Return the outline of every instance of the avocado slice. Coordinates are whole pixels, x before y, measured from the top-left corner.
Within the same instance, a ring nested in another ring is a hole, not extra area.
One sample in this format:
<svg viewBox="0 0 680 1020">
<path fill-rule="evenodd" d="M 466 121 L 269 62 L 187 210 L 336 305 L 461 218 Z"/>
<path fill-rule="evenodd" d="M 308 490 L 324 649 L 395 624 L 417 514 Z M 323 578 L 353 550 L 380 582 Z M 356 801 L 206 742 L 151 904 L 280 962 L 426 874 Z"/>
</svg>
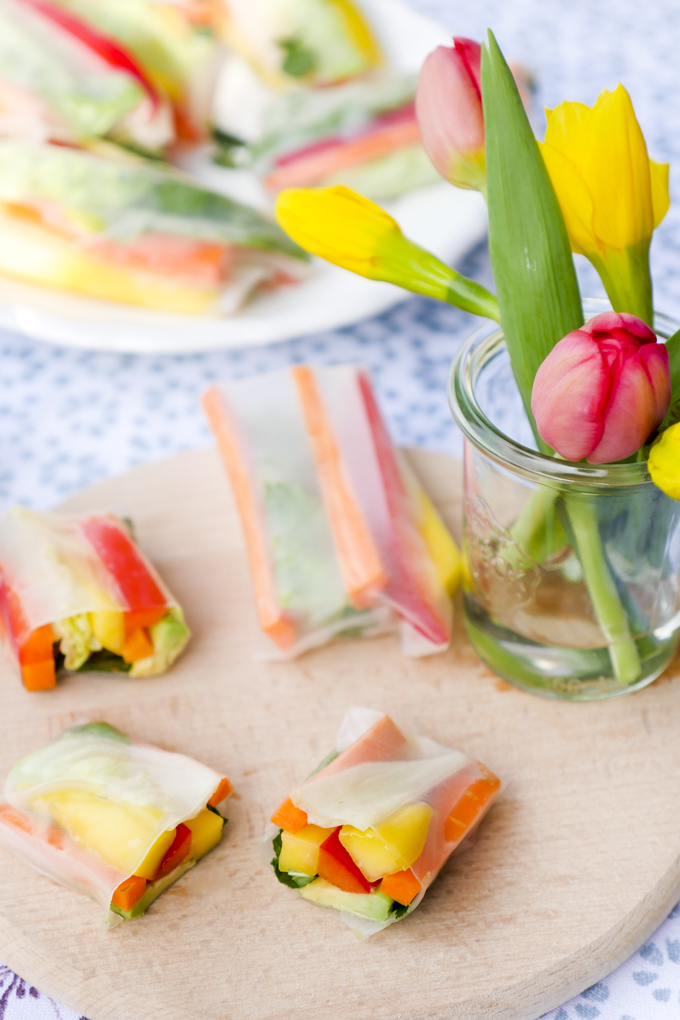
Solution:
<svg viewBox="0 0 680 1020">
<path fill-rule="evenodd" d="M 318 878 L 298 891 L 302 897 L 321 906 L 330 907 L 376 921 L 388 921 L 394 900 L 379 891 L 374 891 L 370 893 L 347 893 L 321 878 Z"/>
</svg>

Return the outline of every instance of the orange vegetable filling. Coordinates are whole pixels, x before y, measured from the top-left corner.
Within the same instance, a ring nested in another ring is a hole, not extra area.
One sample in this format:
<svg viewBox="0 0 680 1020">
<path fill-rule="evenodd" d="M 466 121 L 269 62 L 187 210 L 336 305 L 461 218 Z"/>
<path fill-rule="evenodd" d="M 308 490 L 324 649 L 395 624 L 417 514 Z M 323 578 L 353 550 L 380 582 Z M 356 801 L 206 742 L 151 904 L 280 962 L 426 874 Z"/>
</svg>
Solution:
<svg viewBox="0 0 680 1020">
<path fill-rule="evenodd" d="M 30 691 L 39 691 L 53 688 L 56 684 L 56 674 L 53 649 L 54 637 L 52 626 L 48 624 L 34 630 L 22 646 L 19 652 L 19 658 L 24 686 Z"/>
<path fill-rule="evenodd" d="M 445 824 L 444 837 L 448 842 L 453 842 L 459 839 L 467 831 L 500 786 L 500 781 L 497 777 L 490 774 L 488 778 L 479 779 L 472 784 L 453 808 Z"/>
<path fill-rule="evenodd" d="M 215 807 L 231 793 L 233 788 L 228 778 L 223 777 L 217 789 L 208 802 L 209 806 Z"/>
<path fill-rule="evenodd" d="M 147 883 L 146 879 L 133 875 L 120 884 L 114 892 L 112 899 L 112 905 L 126 912 L 131 910 L 145 892 Z"/>
<path fill-rule="evenodd" d="M 273 823 L 291 834 L 295 834 L 308 824 L 307 814 L 303 811 L 295 806 L 290 798 L 286 799 L 271 817 Z"/>
<path fill-rule="evenodd" d="M 142 628 L 136 628 L 126 639 L 123 646 L 122 657 L 126 663 L 133 663 L 141 659 L 147 658 L 153 654 L 153 645 L 147 631 Z"/>
<path fill-rule="evenodd" d="M 383 877 L 380 887 L 380 891 L 402 905 L 406 906 L 410 904 L 420 891 L 422 887 L 421 884 L 410 869 Z"/>
</svg>

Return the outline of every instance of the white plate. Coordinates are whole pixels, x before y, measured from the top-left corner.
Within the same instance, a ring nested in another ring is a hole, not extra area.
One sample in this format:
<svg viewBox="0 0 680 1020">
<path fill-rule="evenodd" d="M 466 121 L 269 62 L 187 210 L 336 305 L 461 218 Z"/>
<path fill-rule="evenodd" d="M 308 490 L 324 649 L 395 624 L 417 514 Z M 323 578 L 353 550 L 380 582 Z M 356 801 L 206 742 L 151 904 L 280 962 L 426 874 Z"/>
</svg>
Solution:
<svg viewBox="0 0 680 1020">
<path fill-rule="evenodd" d="M 408 293 L 394 285 L 367 280 L 318 260 L 310 277 L 303 284 L 256 297 L 241 313 L 226 319 L 184 316 L 91 299 L 0 277 L 0 325 L 38 339 L 74 347 L 142 353 L 178 353 L 254 345 L 281 341 L 347 325 L 383 311 L 405 299 Z M 477 192 L 461 191 L 444 182 L 410 192 L 387 206 L 407 235 L 448 263 L 456 263 L 486 235 L 486 208 L 482 198 Z M 416 12 L 399 0 L 363 0 L 362 4 L 392 65 L 404 71 L 416 71 L 427 54 L 438 45 L 450 42 L 450 34 L 438 23 Z M 257 186 L 254 180 L 244 180 L 244 173 L 226 170 L 195 160 L 190 169 L 210 187 L 237 198 L 249 193 L 257 202 Z"/>
</svg>

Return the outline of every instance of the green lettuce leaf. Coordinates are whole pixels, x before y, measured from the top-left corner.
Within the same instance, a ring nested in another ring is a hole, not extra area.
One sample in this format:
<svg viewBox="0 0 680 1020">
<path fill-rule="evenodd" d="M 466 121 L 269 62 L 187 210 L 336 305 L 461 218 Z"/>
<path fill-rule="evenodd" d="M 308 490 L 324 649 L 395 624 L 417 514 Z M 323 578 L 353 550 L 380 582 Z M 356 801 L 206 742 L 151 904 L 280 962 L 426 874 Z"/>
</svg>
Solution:
<svg viewBox="0 0 680 1020">
<path fill-rule="evenodd" d="M 145 232 L 162 232 L 214 242 L 235 244 L 305 259 L 309 258 L 276 224 L 249 207 L 203 188 L 177 174 L 146 163 L 120 162 L 73 149 L 5 139 L 0 141 L 0 201 L 28 204 L 50 202 L 57 204 L 76 224 L 118 240 L 128 241 Z"/>
</svg>

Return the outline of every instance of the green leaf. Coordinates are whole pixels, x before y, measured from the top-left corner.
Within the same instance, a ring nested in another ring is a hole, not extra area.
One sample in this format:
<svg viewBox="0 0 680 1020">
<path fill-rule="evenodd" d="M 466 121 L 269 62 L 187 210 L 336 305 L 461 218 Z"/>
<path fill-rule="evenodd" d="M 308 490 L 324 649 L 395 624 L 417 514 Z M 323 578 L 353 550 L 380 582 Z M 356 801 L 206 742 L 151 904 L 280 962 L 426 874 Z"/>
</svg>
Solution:
<svg viewBox="0 0 680 1020">
<path fill-rule="evenodd" d="M 659 430 L 659 432 L 680 421 L 680 329 L 665 342 L 669 357 L 671 382 L 671 401 L 669 410 Z"/>
<path fill-rule="evenodd" d="M 581 300 L 565 223 L 551 182 L 512 75 L 491 31 L 488 32 L 488 44 L 482 47 L 482 91 L 485 126 L 489 222 L 489 246 L 503 328 L 515 378 L 540 449 L 548 449 L 538 435 L 530 406 L 532 385 L 538 367 L 560 339 L 583 324 Z"/>
<path fill-rule="evenodd" d="M 296 37 L 279 40 L 278 45 L 284 52 L 284 59 L 282 65 L 283 72 L 292 77 L 299 78 L 307 75 L 314 71 L 317 63 L 315 54 Z"/>
</svg>

